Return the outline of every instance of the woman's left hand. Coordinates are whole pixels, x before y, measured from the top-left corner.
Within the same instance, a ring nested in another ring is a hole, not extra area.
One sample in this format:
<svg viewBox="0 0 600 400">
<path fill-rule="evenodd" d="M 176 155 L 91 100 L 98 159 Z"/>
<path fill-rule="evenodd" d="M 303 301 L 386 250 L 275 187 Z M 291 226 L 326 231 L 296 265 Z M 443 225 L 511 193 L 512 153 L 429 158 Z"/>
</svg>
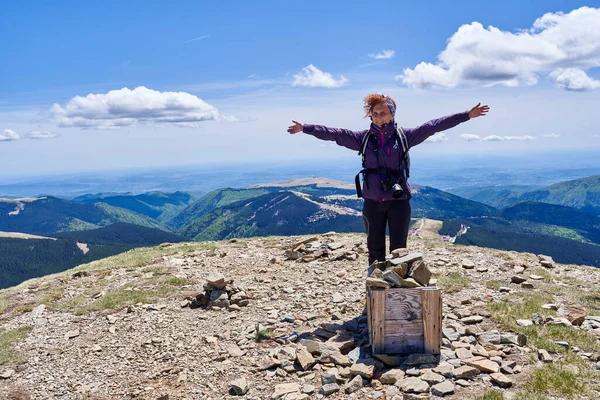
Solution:
<svg viewBox="0 0 600 400">
<path fill-rule="evenodd" d="M 486 114 L 489 110 L 489 106 L 487 105 L 481 106 L 481 103 L 478 103 L 477 105 L 470 110 L 468 115 L 470 119 L 475 118 L 481 116 L 485 116 Z"/>
</svg>

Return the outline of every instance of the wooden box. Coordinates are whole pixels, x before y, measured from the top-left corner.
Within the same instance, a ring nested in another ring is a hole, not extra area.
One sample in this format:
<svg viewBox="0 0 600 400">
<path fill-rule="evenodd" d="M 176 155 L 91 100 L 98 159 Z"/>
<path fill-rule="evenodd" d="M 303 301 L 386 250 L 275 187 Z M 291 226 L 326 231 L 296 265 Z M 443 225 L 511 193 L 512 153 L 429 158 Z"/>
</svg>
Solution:
<svg viewBox="0 0 600 400">
<path fill-rule="evenodd" d="M 387 289 L 373 288 L 367 288 L 367 313 L 370 343 L 372 347 L 373 354 L 408 354 L 417 353 L 440 354 L 441 341 L 442 313 L 441 292 L 438 287 L 404 288 L 391 288 Z"/>
</svg>

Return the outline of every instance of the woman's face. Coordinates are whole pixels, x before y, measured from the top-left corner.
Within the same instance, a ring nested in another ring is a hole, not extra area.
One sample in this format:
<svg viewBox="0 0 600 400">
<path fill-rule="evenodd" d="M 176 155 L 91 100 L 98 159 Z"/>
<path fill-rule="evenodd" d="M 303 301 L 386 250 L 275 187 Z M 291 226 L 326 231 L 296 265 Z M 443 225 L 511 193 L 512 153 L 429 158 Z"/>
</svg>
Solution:
<svg viewBox="0 0 600 400">
<path fill-rule="evenodd" d="M 373 107 L 371 115 L 373 121 L 376 125 L 380 126 L 388 123 L 392 121 L 394 117 L 391 112 L 387 104 L 385 103 L 379 103 Z"/>
</svg>

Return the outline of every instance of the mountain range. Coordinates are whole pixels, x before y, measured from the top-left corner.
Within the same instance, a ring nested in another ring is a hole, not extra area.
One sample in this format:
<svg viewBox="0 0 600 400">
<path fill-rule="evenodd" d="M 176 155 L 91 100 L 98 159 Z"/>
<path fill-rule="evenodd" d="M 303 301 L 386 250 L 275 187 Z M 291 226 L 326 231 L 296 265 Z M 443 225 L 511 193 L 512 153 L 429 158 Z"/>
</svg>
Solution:
<svg viewBox="0 0 600 400">
<path fill-rule="evenodd" d="M 188 240 L 206 241 L 255 236 L 317 234 L 331 231 L 344 232 L 365 232 L 361 216 L 362 200 L 356 197 L 353 185 L 343 182 L 314 178 L 255 185 L 244 189 L 225 188 L 212 191 L 199 198 L 184 192 L 151 192 L 139 194 L 104 193 L 83 195 L 70 200 L 49 196 L 36 198 L 0 199 L 0 232 L 17 232 L 48 237 L 52 239 L 0 237 L 0 267 L 0 286 L 13 284 L 23 278 L 48 273 L 100 258 L 136 247 Z M 592 177 L 559 183 L 543 189 L 519 186 L 487 187 L 465 193 L 468 198 L 425 186 L 413 185 L 412 217 L 445 221 L 439 233 L 453 238 L 455 243 L 549 254 L 561 262 L 600 266 L 600 176 Z M 43 267 L 44 257 L 48 253 L 47 267 Z M 81 246 L 87 245 L 87 253 L 82 253 Z M 20 272 L 8 278 L 13 269 Z M 39 251 L 24 251 L 32 246 Z"/>
</svg>

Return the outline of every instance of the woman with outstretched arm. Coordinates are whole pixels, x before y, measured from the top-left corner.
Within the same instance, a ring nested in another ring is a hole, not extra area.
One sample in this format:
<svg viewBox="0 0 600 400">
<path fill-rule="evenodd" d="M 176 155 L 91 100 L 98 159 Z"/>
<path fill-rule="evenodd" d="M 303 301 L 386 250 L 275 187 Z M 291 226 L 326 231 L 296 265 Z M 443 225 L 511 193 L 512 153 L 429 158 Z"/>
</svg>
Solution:
<svg viewBox="0 0 600 400">
<path fill-rule="evenodd" d="M 296 121 L 286 130 L 291 134 L 303 132 L 322 140 L 334 141 L 339 145 L 359 152 L 363 158 L 363 168 L 361 172 L 363 179 L 361 188 L 358 174 L 356 179 L 358 196 L 364 198 L 363 213 L 363 220 L 367 233 L 367 243 L 370 266 L 373 262 L 385 260 L 386 250 L 385 236 L 387 223 L 389 227 L 390 239 L 390 250 L 406 247 L 409 226 L 411 215 L 410 198 L 408 149 L 421 143 L 434 134 L 451 128 L 470 119 L 485 115 L 490 110 L 487 105 L 478 104 L 470 110 L 432 120 L 415 128 L 399 128 L 395 122 L 396 102 L 389 96 L 377 93 L 366 96 L 364 100 L 364 108 L 366 115 L 372 122 L 369 129 L 357 131 L 301 123 Z"/>
</svg>

